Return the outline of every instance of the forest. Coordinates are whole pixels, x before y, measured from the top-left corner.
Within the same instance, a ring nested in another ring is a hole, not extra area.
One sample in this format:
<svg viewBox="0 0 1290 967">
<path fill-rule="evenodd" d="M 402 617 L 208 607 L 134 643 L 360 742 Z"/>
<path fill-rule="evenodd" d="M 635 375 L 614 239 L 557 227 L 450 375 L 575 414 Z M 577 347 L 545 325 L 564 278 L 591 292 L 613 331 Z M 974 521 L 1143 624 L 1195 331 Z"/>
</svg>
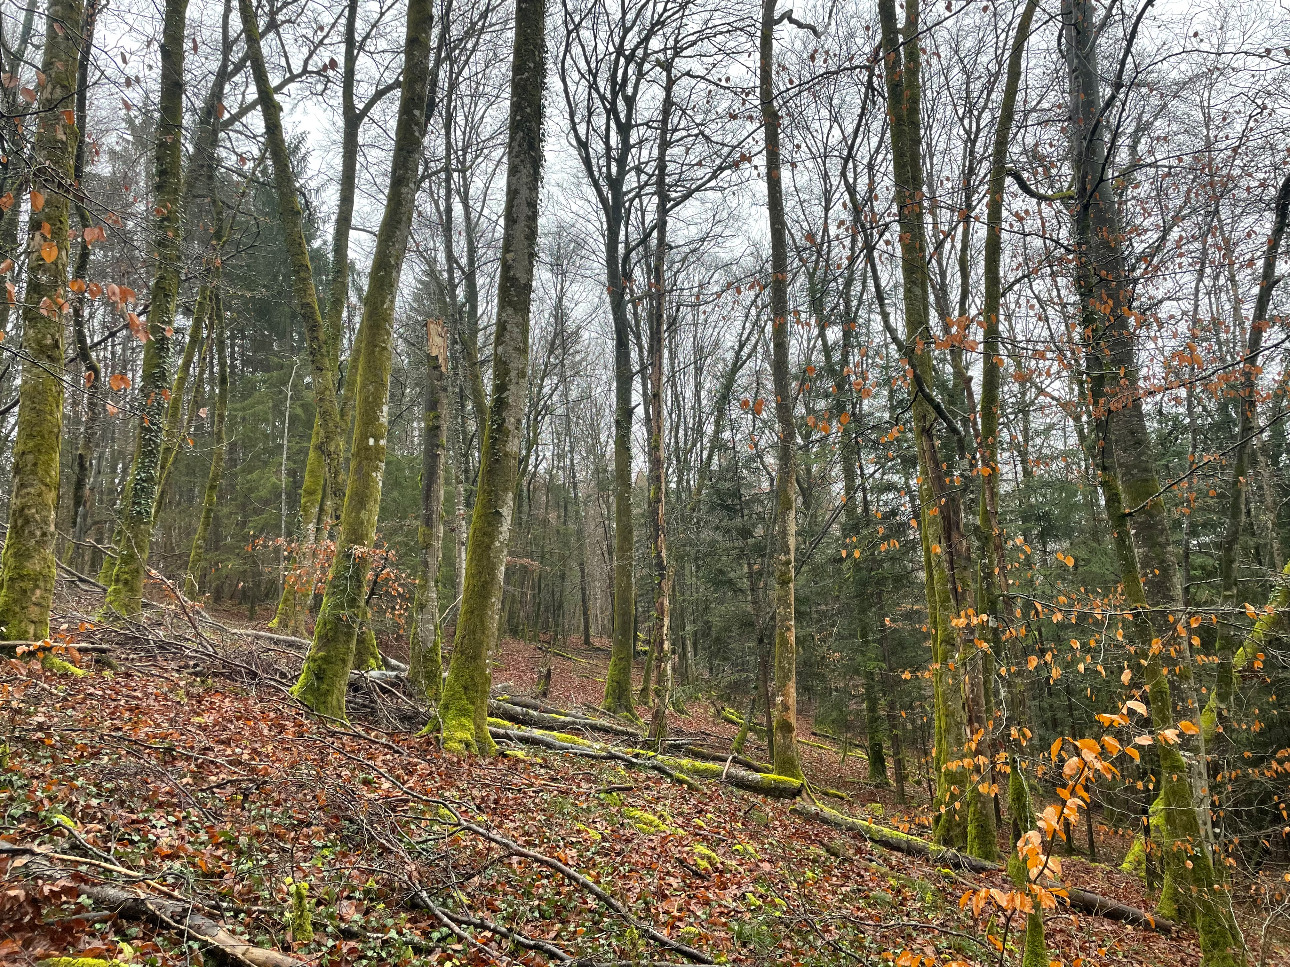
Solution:
<svg viewBox="0 0 1290 967">
<path fill-rule="evenodd" d="M 47 967 L 792 964 L 801 967 L 1273 967 L 1290 963 L 1290 660 L 1290 294 L 1290 9 L 1247 0 L 0 0 L 0 963 Z"/>
</svg>

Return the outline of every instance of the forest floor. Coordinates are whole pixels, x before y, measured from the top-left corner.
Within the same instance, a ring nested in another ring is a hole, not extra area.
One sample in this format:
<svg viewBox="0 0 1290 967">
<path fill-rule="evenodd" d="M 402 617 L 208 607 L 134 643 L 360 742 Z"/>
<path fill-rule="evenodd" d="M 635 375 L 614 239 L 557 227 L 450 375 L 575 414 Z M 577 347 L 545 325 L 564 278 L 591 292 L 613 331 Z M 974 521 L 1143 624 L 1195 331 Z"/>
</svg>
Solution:
<svg viewBox="0 0 1290 967">
<path fill-rule="evenodd" d="M 33 964 L 51 956 L 95 957 L 127 964 L 202 964 L 214 948 L 198 936 L 214 922 L 250 945 L 222 958 L 259 967 L 386 964 L 656 964 L 669 963 L 950 965 L 1019 963 L 1020 919 L 963 909 L 961 898 L 984 887 L 1010 890 L 1005 875 L 975 874 L 873 845 L 863 836 L 810 822 L 784 801 L 701 779 L 697 790 L 629 765 L 514 744 L 489 761 L 446 756 L 417 731 L 423 716 L 392 681 L 357 681 L 350 693 L 350 723 L 320 722 L 286 694 L 300 655 L 285 645 L 204 628 L 191 614 L 170 608 L 129 629 L 90 628 L 70 605 L 63 636 L 111 651 L 77 654 L 87 675 L 54 674 L 33 661 L 8 660 L 0 672 L 0 963 Z M 1122 964 L 1190 967 L 1200 962 L 1196 938 L 1061 909 L 1046 915 L 1051 957 L 1064 965 Z M 563 658 L 508 638 L 495 673 L 497 692 L 531 693 L 544 660 L 554 662 L 549 703 L 590 712 L 600 696 L 608 655 L 601 642 L 588 653 L 571 640 Z M 866 785 L 864 757 L 806 745 L 805 768 L 816 787 L 832 786 L 851 798 L 820 801 L 846 813 L 925 836 L 928 822 L 917 805 L 899 809 L 888 790 Z M 1150 909 L 1140 881 L 1115 867 L 1128 842 L 1102 830 L 1098 847 L 1108 866 L 1064 856 L 1064 882 Z M 707 696 L 691 696 L 670 727 L 724 751 L 736 731 Z M 1285 922 L 1264 950 L 1267 964 L 1288 965 Z M 1256 962 L 1266 912 L 1241 910 Z M 140 900 L 129 910 L 102 892 L 106 885 Z M 764 745 L 750 735 L 746 755 L 764 757 Z"/>
</svg>

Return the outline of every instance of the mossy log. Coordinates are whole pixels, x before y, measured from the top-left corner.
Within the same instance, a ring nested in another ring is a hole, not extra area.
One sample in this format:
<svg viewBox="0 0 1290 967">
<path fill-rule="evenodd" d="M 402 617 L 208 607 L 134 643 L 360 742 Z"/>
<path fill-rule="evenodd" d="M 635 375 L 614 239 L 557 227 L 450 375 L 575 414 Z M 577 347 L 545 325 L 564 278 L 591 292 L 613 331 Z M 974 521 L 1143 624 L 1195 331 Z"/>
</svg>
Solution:
<svg viewBox="0 0 1290 967">
<path fill-rule="evenodd" d="M 875 845 L 909 855 L 921 856 L 953 869 L 985 874 L 1007 872 L 1002 865 L 973 857 L 956 850 L 937 846 L 923 839 L 814 805 L 799 803 L 792 808 L 793 814 L 834 828 L 856 833 Z M 1082 889 L 1064 886 L 1070 908 L 1089 914 L 1165 933 L 1174 933 L 1178 928 L 1177 924 L 1139 909 Z"/>
<path fill-rule="evenodd" d="M 594 718 L 560 710 L 546 703 L 518 696 L 504 695 L 490 701 L 489 710 L 491 716 L 534 728 L 563 731 L 575 728 L 628 738 L 634 741 L 644 743 L 647 737 L 640 731 L 623 722 L 600 718 Z M 740 755 L 733 756 L 703 748 L 691 739 L 678 737 L 666 741 L 666 747 L 685 757 L 713 763 L 731 763 L 755 773 L 769 774 L 772 770 L 770 766 Z"/>
<path fill-rule="evenodd" d="M 506 721 L 491 719 L 489 723 L 491 736 L 568 751 L 590 752 L 629 764 L 639 765 L 658 771 L 657 766 L 676 774 L 693 779 L 711 779 L 772 798 L 792 799 L 800 795 L 804 785 L 801 780 L 789 777 L 754 772 L 738 766 L 656 754 L 644 749 L 613 749 L 570 734 L 531 729 L 512 729 Z"/>
</svg>

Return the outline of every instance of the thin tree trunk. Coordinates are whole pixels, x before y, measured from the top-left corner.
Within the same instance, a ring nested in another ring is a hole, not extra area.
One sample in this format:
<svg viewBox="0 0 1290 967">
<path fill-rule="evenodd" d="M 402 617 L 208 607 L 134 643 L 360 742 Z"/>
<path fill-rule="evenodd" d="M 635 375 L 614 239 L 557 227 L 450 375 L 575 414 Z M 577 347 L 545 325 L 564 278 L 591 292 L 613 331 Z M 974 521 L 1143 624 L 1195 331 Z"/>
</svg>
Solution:
<svg viewBox="0 0 1290 967">
<path fill-rule="evenodd" d="M 1247 482 L 1252 473 L 1251 460 L 1257 421 L 1257 381 L 1263 339 L 1269 325 L 1268 315 L 1272 293 L 1279 280 L 1276 275 L 1277 259 L 1290 214 L 1290 175 L 1282 181 L 1275 201 L 1272 231 L 1267 241 L 1258 294 L 1249 330 L 1240 386 L 1241 407 L 1229 486 L 1229 503 L 1224 536 L 1219 550 L 1220 610 L 1225 614 L 1233 614 L 1237 608 L 1237 559 L 1246 507 Z M 1216 678 L 1213 703 L 1216 714 L 1212 723 L 1204 723 L 1207 743 L 1214 740 L 1235 690 L 1233 659 L 1237 649 L 1235 637 L 1226 621 L 1220 621 L 1218 629 L 1218 673 Z"/>
<path fill-rule="evenodd" d="M 776 394 L 775 411 L 779 434 L 776 480 L 776 543 L 774 565 L 775 596 L 774 697 L 773 701 L 774 767 L 775 773 L 799 779 L 803 776 L 796 745 L 796 660 L 794 582 L 796 525 L 796 435 L 794 417 L 794 397 L 789 372 L 788 262 L 786 221 L 781 178 L 779 137 L 780 117 L 773 92 L 775 0 L 763 0 L 760 37 L 759 94 L 766 153 L 765 163 L 771 245 L 770 303 L 771 307 L 773 385 Z"/>
<path fill-rule="evenodd" d="M 92 480 L 99 447 L 99 440 L 106 411 L 106 402 L 102 387 L 102 373 L 100 365 L 90 349 L 86 328 L 86 291 L 72 293 L 71 304 L 74 336 L 78 358 L 83 368 L 86 394 L 84 420 L 74 463 L 70 513 L 73 542 L 67 548 L 67 558 L 76 560 L 87 536 L 89 515 L 92 509 Z M 89 72 L 97 12 L 97 2 L 90 0 L 85 11 L 84 39 L 79 63 L 75 114 L 77 129 L 84 132 L 86 125 Z M 82 238 L 72 276 L 83 287 L 88 279 L 90 244 Z M 85 140 L 77 138 L 74 166 L 74 180 L 79 184 L 84 177 Z M 92 216 L 82 203 L 76 205 L 81 232 L 92 227 Z"/>
<path fill-rule="evenodd" d="M 349 244 L 356 193 L 357 164 L 361 119 L 355 101 L 355 78 L 357 67 L 357 0 L 347 0 L 345 47 L 342 81 L 342 137 L 338 205 L 331 246 L 331 272 L 326 309 L 321 321 L 331 371 L 337 372 L 349 291 Z M 327 454 L 325 448 L 326 418 L 323 407 L 317 407 L 300 495 L 297 544 L 271 627 L 283 629 L 292 634 L 302 634 L 313 592 L 315 557 L 319 523 L 330 519 L 339 491 L 328 493 Z M 338 403 L 339 445 L 343 451 L 348 423 L 344 406 Z M 343 396 L 352 403 L 351 383 L 357 379 L 357 360 L 351 359 Z"/>
<path fill-rule="evenodd" d="M 430 319 L 427 324 L 427 344 L 423 415 L 421 520 L 418 530 L 418 541 L 420 552 L 418 584 L 414 606 L 414 621 L 409 651 L 409 680 L 432 702 L 438 702 L 442 687 L 442 638 L 439 618 L 438 577 L 442 550 L 444 481 L 445 427 L 443 418 L 447 360 L 446 330 L 443 319 Z"/>
<path fill-rule="evenodd" d="M 184 52 L 187 0 L 167 0 L 163 19 L 153 203 L 157 213 L 152 246 L 157 258 L 147 319 L 148 340 L 144 348 L 140 393 L 140 412 L 133 465 L 121 510 L 120 539 L 112 580 L 105 601 L 105 609 L 129 617 L 141 612 L 142 589 L 152 538 L 154 505 L 158 494 L 162 468 L 171 343 L 180 279 L 180 240 L 183 234 L 183 162 Z"/>
<path fill-rule="evenodd" d="M 671 700 L 674 670 L 669 632 L 672 579 L 668 568 L 665 507 L 666 486 L 663 396 L 665 355 L 664 348 L 667 303 L 666 292 L 667 209 L 668 205 L 667 154 L 671 120 L 673 87 L 673 63 L 668 61 L 665 72 L 656 168 L 657 191 L 653 292 L 649 337 L 649 391 L 650 399 L 649 484 L 654 602 L 651 653 L 657 656 L 656 681 L 649 737 L 660 753 L 667 734 L 666 713 Z"/>
<path fill-rule="evenodd" d="M 216 391 L 214 412 L 212 418 L 212 439 L 211 462 L 204 493 L 200 521 L 191 546 L 185 581 L 185 596 L 194 597 L 199 593 L 198 575 L 201 570 L 207 541 L 213 522 L 227 451 L 225 425 L 228 407 L 229 383 L 227 344 L 222 299 L 218 289 L 220 278 L 218 265 L 208 282 L 212 293 L 212 303 L 210 319 L 211 335 L 215 348 L 216 374 Z"/>
<path fill-rule="evenodd" d="M 333 341 L 320 313 L 304 229 L 297 185 L 281 120 L 281 110 L 266 67 L 252 0 L 238 0 L 248 58 L 254 77 L 264 125 L 268 152 L 272 162 L 280 219 L 289 260 L 293 296 L 306 333 L 319 426 L 318 445 L 322 455 L 323 479 L 316 482 L 319 487 L 325 486 L 333 501 L 338 500 L 344 487 L 342 425 L 337 396 Z M 305 487 L 311 483 L 307 474 Z"/>
<path fill-rule="evenodd" d="M 491 754 L 495 749 L 487 724 L 490 681 L 489 654 L 495 644 L 518 466 L 528 371 L 530 310 L 536 247 L 542 148 L 541 135 L 545 73 L 544 38 L 545 0 L 517 0 L 511 79 L 506 194 L 494 340 L 492 393 L 481 451 L 481 463 L 467 553 L 464 592 L 441 710 L 444 749 L 451 752 Z"/>
</svg>

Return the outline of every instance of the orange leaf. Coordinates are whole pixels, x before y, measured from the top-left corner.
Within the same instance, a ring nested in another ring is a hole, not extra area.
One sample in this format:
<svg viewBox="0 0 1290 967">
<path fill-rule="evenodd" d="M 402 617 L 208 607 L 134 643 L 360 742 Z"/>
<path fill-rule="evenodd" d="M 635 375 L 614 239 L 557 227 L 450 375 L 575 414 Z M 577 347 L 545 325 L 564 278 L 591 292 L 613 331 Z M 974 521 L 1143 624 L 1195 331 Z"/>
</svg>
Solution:
<svg viewBox="0 0 1290 967">
<path fill-rule="evenodd" d="M 51 263 L 57 259 L 59 252 L 58 245 L 51 241 L 43 244 L 40 249 L 40 254 L 46 263 Z"/>
<path fill-rule="evenodd" d="M 39 190 L 33 189 L 30 193 L 30 199 L 31 209 L 33 213 L 37 213 L 41 212 L 45 204 L 45 196 Z"/>
</svg>

